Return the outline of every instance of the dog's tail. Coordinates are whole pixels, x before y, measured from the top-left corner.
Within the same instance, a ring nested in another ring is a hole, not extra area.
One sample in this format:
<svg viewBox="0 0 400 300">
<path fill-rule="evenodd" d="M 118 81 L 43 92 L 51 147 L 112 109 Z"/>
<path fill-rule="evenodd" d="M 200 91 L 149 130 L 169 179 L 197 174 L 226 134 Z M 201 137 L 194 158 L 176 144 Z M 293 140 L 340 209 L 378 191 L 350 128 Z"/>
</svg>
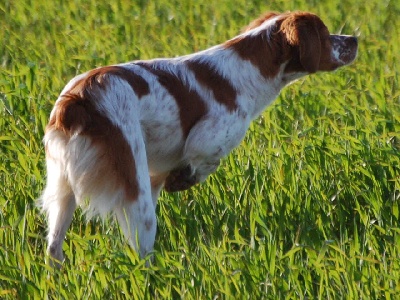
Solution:
<svg viewBox="0 0 400 300">
<path fill-rule="evenodd" d="M 133 93 L 128 83 L 111 73 L 95 73 L 77 80 L 74 84 L 61 94 L 53 110 L 45 134 L 44 141 L 46 152 L 47 174 L 47 184 L 41 199 L 41 205 L 45 211 L 49 211 L 52 201 L 62 201 L 74 194 L 76 203 L 80 205 L 84 204 L 90 217 L 96 214 L 105 215 L 122 201 L 136 201 L 139 192 L 134 153 L 132 151 L 132 145 L 122 131 L 120 126 L 112 122 L 113 106 L 108 111 L 102 108 L 102 100 L 111 98 L 111 93 L 107 96 L 107 85 L 116 85 L 123 90 L 118 92 Z"/>
</svg>

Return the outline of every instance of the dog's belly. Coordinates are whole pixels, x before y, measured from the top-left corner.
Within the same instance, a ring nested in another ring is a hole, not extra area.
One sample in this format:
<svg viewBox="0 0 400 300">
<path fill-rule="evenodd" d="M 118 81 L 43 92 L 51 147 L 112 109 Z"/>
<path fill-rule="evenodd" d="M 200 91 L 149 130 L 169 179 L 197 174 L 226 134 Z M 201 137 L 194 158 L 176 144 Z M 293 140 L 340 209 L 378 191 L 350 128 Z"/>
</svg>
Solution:
<svg viewBox="0 0 400 300">
<path fill-rule="evenodd" d="M 182 160 L 184 145 L 184 139 L 183 141 L 181 130 L 172 126 L 169 127 L 166 125 L 158 127 L 158 130 L 155 128 L 144 130 L 144 137 L 146 145 L 146 152 L 149 170 L 150 174 L 155 174 L 155 175 L 168 172 L 176 168 L 182 164 Z"/>
<path fill-rule="evenodd" d="M 147 151 L 149 171 L 150 175 L 157 175 L 161 174 L 166 173 L 178 167 L 182 164 L 182 146 L 181 149 L 176 149 L 176 151 L 172 151 L 166 152 L 162 150 L 156 151 L 160 149 L 152 149 Z"/>
</svg>

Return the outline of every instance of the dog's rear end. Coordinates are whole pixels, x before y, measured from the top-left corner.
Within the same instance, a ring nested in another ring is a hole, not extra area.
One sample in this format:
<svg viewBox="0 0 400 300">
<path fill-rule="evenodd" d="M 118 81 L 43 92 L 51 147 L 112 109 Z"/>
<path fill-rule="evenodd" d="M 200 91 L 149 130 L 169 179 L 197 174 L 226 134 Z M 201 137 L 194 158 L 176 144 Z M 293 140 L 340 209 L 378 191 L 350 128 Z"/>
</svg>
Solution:
<svg viewBox="0 0 400 300">
<path fill-rule="evenodd" d="M 46 152 L 47 174 L 47 184 L 41 199 L 42 208 L 47 213 L 49 225 L 48 240 L 48 253 L 59 262 L 63 259 L 62 244 L 77 204 L 85 207 L 89 217 L 98 214 L 103 216 L 111 212 L 115 213 L 125 234 L 134 248 L 138 248 L 136 239 L 141 240 L 140 252 L 143 256 L 152 249 L 155 234 L 156 222 L 154 209 L 151 196 L 150 180 L 148 174 L 145 147 L 139 123 L 137 101 L 132 101 L 133 83 L 137 88 L 140 83 L 139 78 L 129 83 L 117 66 L 93 71 L 75 79 L 64 89 L 53 110 L 44 139 Z M 126 105 L 125 114 L 129 113 L 129 121 L 114 105 Z M 116 97 L 121 102 L 115 103 Z M 113 112 L 117 115 L 112 119 Z M 113 123 L 111 119 L 119 121 Z"/>
</svg>

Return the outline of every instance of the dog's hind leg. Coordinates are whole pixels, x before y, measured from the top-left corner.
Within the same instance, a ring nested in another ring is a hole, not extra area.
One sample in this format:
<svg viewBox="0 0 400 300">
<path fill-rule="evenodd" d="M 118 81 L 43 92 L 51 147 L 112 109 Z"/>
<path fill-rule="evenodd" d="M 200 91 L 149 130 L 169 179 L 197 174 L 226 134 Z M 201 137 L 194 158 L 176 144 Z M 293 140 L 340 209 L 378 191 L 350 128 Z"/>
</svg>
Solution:
<svg viewBox="0 0 400 300">
<path fill-rule="evenodd" d="M 115 209 L 115 213 L 121 228 L 130 245 L 138 252 L 141 258 L 143 258 L 153 250 L 156 232 L 156 218 L 154 206 L 150 198 L 145 195 L 140 195 L 138 199 L 132 202 L 126 201 L 119 207 Z"/>
<path fill-rule="evenodd" d="M 76 206 L 75 199 L 74 195 L 71 193 L 60 196 L 60 198 L 48 204 L 47 208 L 48 222 L 48 245 L 47 252 L 53 259 L 50 264 L 54 265 L 59 266 L 59 263 L 63 261 L 63 255 L 62 246 L 67 230 L 71 223 L 72 219 Z"/>
<path fill-rule="evenodd" d="M 46 212 L 48 220 L 48 246 L 47 251 L 51 258 L 50 264 L 59 267 L 63 259 L 62 245 L 68 228 L 70 226 L 74 212 L 76 208 L 76 203 L 74 195 L 70 186 L 65 176 L 62 161 L 59 159 L 61 156 L 57 158 L 53 157 L 48 152 L 47 163 L 47 185 L 40 200 L 41 202 L 42 209 Z M 47 151 L 55 150 L 57 149 L 53 148 Z"/>
<path fill-rule="evenodd" d="M 132 138 L 129 142 L 135 162 L 136 171 L 137 187 L 138 192 L 136 198 L 127 198 L 114 208 L 114 212 L 117 218 L 121 228 L 130 245 L 138 252 L 142 259 L 153 250 L 156 232 L 156 228 L 157 224 L 155 210 L 155 203 L 153 203 L 152 187 L 148 167 L 145 146 L 140 130 L 136 130 Z M 155 196 L 160 191 L 153 191 Z"/>
</svg>

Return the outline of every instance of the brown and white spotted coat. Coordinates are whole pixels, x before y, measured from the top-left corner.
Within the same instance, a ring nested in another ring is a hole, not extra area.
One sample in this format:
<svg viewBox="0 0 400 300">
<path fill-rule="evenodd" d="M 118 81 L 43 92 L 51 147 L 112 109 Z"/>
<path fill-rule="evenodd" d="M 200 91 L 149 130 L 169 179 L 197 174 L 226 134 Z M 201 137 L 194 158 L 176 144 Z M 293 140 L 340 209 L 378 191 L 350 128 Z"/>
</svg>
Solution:
<svg viewBox="0 0 400 300">
<path fill-rule="evenodd" d="M 61 93 L 53 109 L 44 139 L 46 151 L 47 171 L 47 185 L 41 200 L 49 220 L 48 248 L 49 254 L 58 261 L 62 261 L 62 243 L 77 205 L 86 205 L 89 215 L 114 213 L 130 243 L 143 256 L 152 251 L 156 232 L 155 208 L 160 191 L 163 187 L 170 192 L 187 189 L 203 180 L 219 166 L 219 161 L 241 142 L 251 121 L 259 115 L 277 96 L 282 88 L 292 81 L 306 75 L 320 71 L 332 71 L 353 61 L 357 52 L 357 41 L 354 37 L 330 34 L 321 20 L 311 13 L 296 12 L 283 14 L 271 13 L 265 14 L 250 24 L 243 33 L 226 42 L 201 52 L 177 58 L 140 61 L 98 68 L 76 77 L 70 81 Z"/>
</svg>

